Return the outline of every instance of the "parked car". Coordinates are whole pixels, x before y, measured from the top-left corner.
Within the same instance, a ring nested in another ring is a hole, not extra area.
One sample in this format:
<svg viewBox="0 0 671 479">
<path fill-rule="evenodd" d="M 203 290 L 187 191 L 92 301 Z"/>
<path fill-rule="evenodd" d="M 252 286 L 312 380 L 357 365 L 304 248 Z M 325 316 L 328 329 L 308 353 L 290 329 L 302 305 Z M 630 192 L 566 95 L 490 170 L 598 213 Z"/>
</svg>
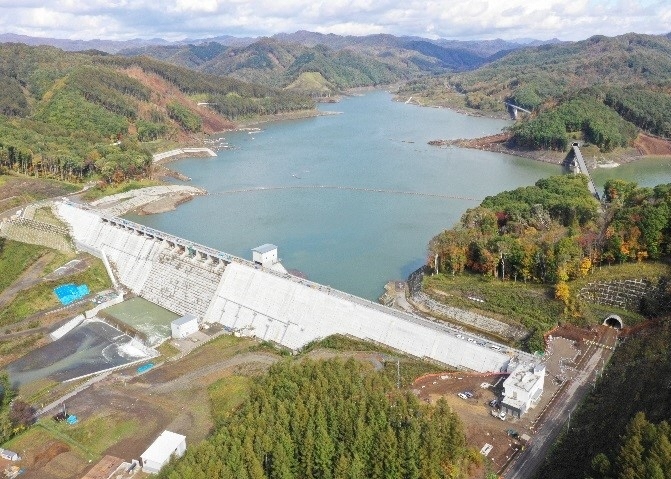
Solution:
<svg viewBox="0 0 671 479">
<path fill-rule="evenodd" d="M 466 400 L 467 399 L 469 398 L 463 393 L 461 392 L 457 394 L 458 396 L 459 397 Z"/>
<path fill-rule="evenodd" d="M 475 395 L 470 391 L 464 391 L 463 393 L 467 398 L 471 398 Z"/>
<path fill-rule="evenodd" d="M 505 412 L 507 411 L 501 411 L 498 416 L 499 418 L 500 419 L 505 421 L 507 413 Z"/>
</svg>

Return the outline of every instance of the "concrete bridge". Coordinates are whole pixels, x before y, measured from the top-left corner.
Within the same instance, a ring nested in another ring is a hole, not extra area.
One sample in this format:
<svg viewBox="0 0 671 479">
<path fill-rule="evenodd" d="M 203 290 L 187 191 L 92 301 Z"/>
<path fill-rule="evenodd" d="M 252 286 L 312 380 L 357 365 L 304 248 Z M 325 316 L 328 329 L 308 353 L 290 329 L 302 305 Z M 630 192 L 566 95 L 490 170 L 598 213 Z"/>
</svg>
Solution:
<svg viewBox="0 0 671 479">
<path fill-rule="evenodd" d="M 585 175 L 588 179 L 588 187 L 593 196 L 598 200 L 600 200 L 600 197 L 593 180 L 587 168 L 580 150 L 578 143 L 573 143 L 572 147 L 574 159 L 574 166 L 577 166 L 580 172 Z"/>
<path fill-rule="evenodd" d="M 518 111 L 521 111 L 531 115 L 531 111 L 528 110 L 513 104 L 509 102 L 504 101 L 504 103 L 508 108 L 508 110 L 511 115 L 512 119 L 517 119 L 518 115 Z"/>
</svg>

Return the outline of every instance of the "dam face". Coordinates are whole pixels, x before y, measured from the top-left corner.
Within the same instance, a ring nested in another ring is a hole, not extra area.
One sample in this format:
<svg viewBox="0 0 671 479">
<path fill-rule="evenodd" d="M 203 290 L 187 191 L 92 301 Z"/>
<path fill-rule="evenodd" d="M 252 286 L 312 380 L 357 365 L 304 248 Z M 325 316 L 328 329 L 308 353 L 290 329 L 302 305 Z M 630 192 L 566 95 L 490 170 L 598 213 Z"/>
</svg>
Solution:
<svg viewBox="0 0 671 479">
<path fill-rule="evenodd" d="M 267 269 L 253 263 L 193 242 L 119 218 L 106 215 L 67 201 L 57 204 L 58 213 L 70 227 L 76 247 L 102 258 L 119 283 L 134 293 L 180 315 L 190 313 L 196 315 L 201 323 L 220 323 L 230 332 L 274 342 L 295 351 L 311 342 L 336 333 L 375 342 L 420 358 L 425 358 L 458 368 L 482 372 L 505 372 L 512 357 L 525 361 L 532 361 L 531 355 L 499 345 L 498 350 L 456 337 L 459 331 L 448 326 L 395 310 L 301 278 Z"/>
</svg>

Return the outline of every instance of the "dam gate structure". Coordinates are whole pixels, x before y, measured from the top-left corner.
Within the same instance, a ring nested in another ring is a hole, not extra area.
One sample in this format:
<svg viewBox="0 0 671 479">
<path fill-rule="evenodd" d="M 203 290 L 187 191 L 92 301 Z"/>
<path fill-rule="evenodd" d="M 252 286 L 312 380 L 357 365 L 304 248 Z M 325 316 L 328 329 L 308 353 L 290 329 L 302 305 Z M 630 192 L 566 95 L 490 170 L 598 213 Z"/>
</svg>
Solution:
<svg viewBox="0 0 671 479">
<path fill-rule="evenodd" d="M 532 355 L 494 343 L 480 343 L 465 341 L 460 331 L 444 323 L 401 312 L 329 287 L 259 265 L 241 258 L 120 218 L 108 215 L 63 199 L 56 205 L 60 217 L 68 224 L 77 247 L 106 258 L 113 266 L 118 282 L 132 292 L 179 315 L 194 314 L 201 324 L 220 324 L 231 333 L 273 342 L 294 351 L 313 341 L 335 334 L 345 335 L 374 342 L 408 354 L 460 369 L 481 372 L 506 372 L 510 364 L 539 362 Z"/>
</svg>

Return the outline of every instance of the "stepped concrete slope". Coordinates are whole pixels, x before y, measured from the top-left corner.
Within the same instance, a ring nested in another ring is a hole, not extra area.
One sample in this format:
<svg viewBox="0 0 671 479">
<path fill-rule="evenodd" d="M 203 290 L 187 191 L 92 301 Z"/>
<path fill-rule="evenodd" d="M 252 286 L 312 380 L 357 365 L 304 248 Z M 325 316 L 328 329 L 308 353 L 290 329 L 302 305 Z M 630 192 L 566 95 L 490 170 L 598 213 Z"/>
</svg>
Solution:
<svg viewBox="0 0 671 479">
<path fill-rule="evenodd" d="M 220 323 L 231 331 L 244 336 L 254 336 L 296 350 L 310 342 L 337 333 L 375 342 L 415 356 L 428 358 L 450 366 L 482 372 L 505 372 L 512 357 L 531 362 L 534 358 L 526 353 L 490 343 L 485 346 L 463 340 L 459 331 L 445 325 L 391 309 L 337 290 L 286 274 L 278 273 L 225 253 L 119 218 L 114 217 L 65 201 L 58 204 L 59 215 L 69 224 L 77 246 L 87 251 L 107 256 L 120 283 L 133 292 L 178 314 L 195 313 L 201 322 Z"/>
</svg>

